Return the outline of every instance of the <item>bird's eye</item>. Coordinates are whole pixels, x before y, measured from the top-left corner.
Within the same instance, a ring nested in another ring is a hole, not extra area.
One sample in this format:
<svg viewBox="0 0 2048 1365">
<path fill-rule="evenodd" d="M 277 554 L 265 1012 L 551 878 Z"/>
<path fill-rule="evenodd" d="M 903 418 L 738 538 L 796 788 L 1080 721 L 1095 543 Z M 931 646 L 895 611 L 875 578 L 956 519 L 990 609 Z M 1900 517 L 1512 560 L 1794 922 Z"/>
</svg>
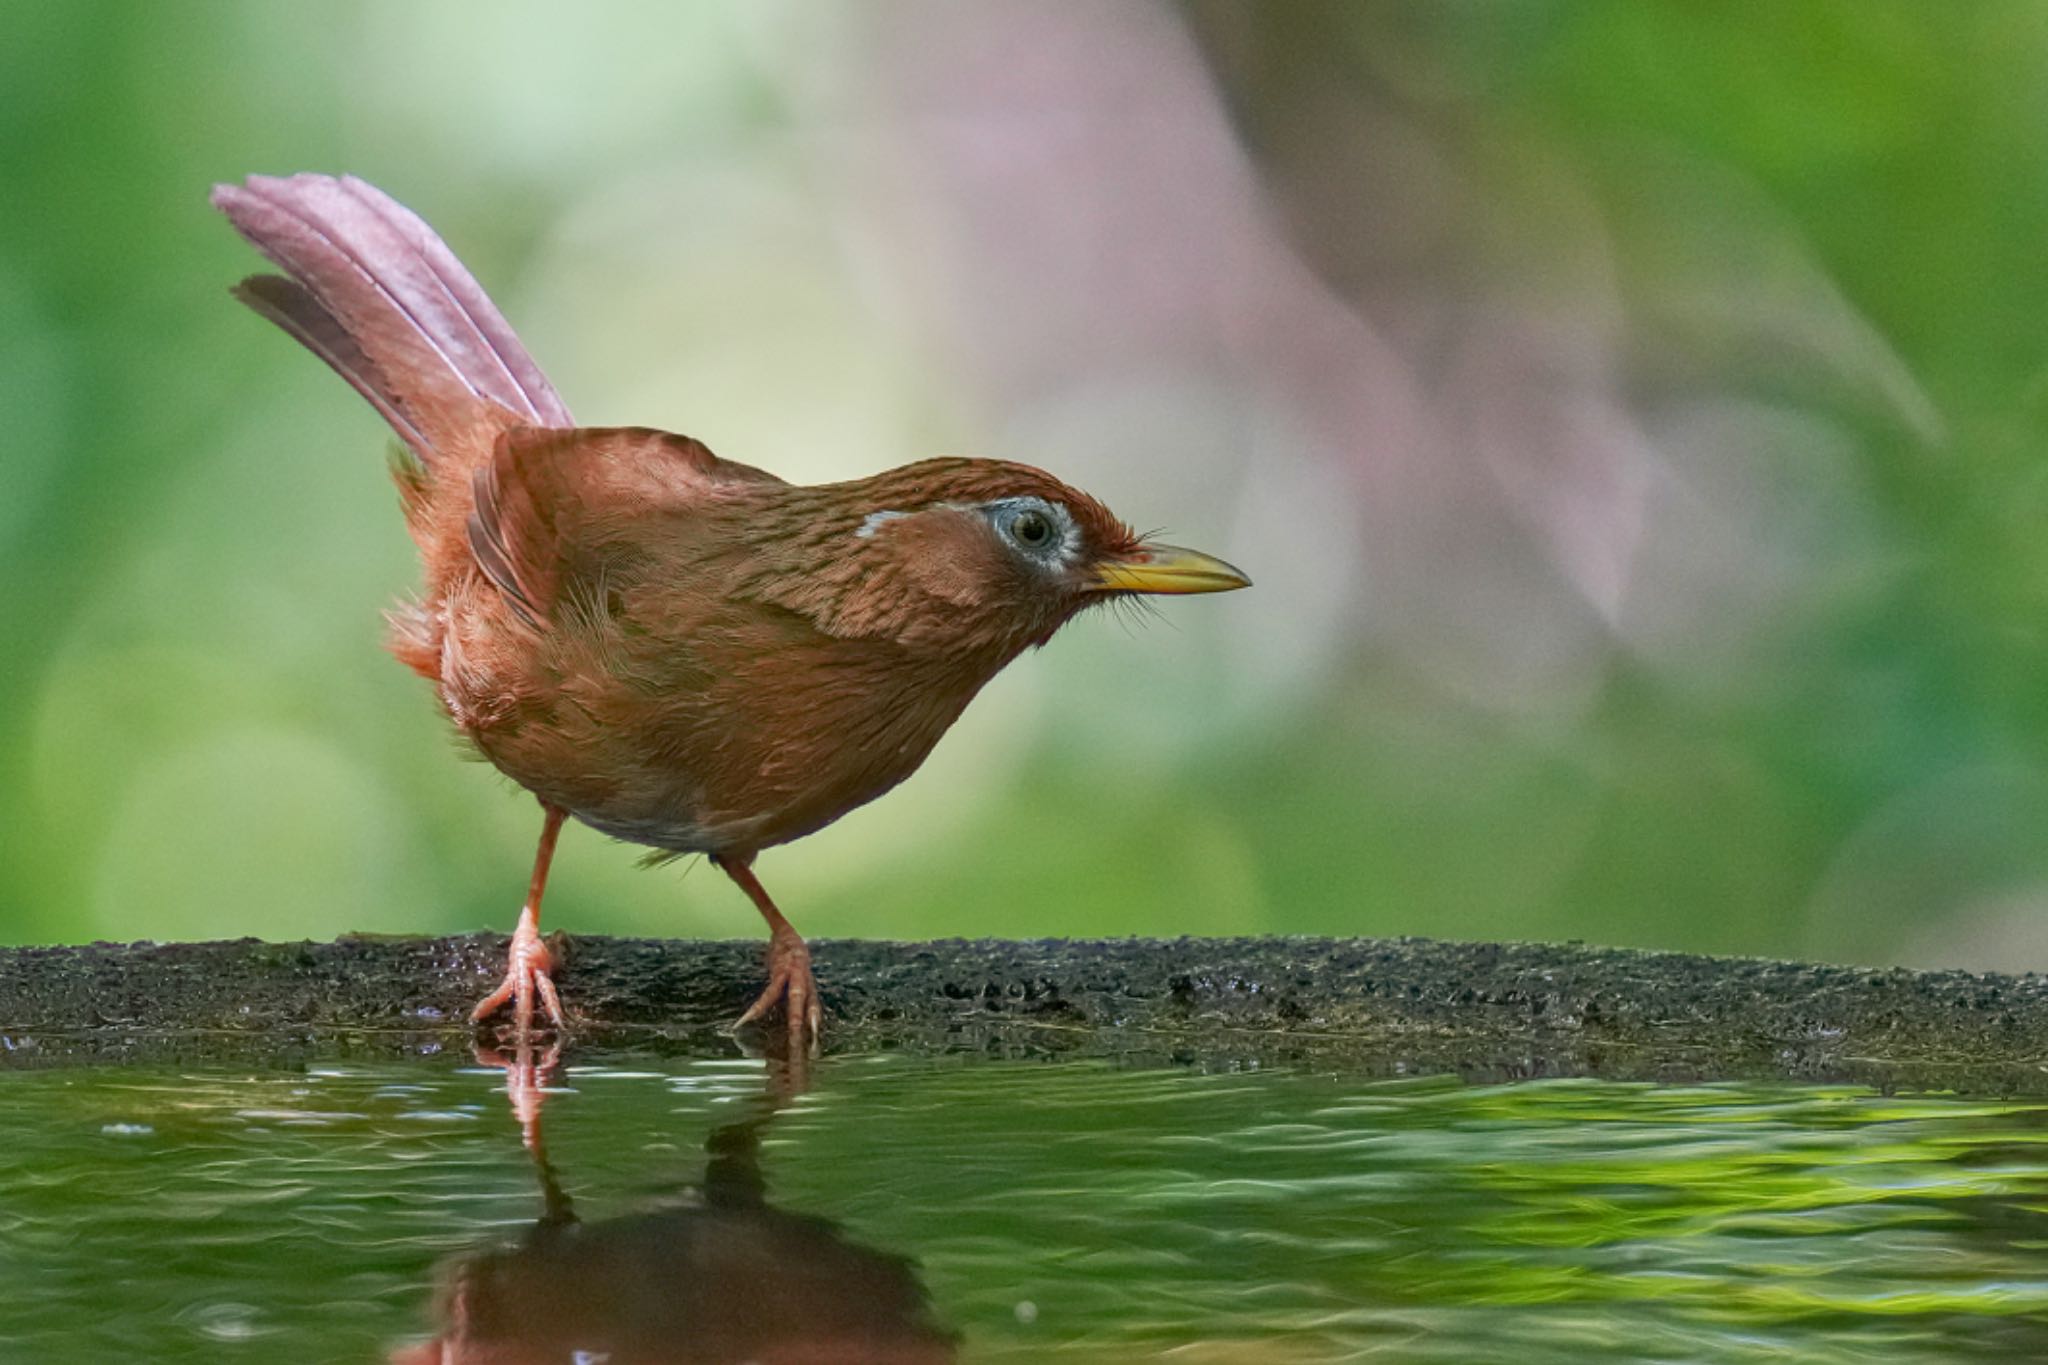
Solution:
<svg viewBox="0 0 2048 1365">
<path fill-rule="evenodd" d="M 1027 510 L 1018 514 L 1011 522 L 1011 534 L 1018 543 L 1028 549 L 1043 549 L 1053 541 L 1055 533 L 1050 519 L 1042 513 L 1034 510 Z"/>
</svg>

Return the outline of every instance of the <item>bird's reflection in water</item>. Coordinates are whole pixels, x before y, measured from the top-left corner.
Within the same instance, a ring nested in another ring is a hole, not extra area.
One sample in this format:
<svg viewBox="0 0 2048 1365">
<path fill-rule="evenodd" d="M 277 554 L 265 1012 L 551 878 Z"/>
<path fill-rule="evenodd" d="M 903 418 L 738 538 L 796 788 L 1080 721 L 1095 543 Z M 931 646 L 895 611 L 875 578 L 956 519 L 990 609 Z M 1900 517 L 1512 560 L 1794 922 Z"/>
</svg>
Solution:
<svg viewBox="0 0 2048 1365">
<path fill-rule="evenodd" d="M 508 1091 L 539 1174 L 544 1214 L 515 1246 L 467 1253 L 444 1266 L 435 1311 L 436 1337 L 392 1353 L 392 1365 L 709 1365 L 750 1361 L 763 1365 L 922 1365 L 955 1360 L 955 1338 L 932 1320 L 926 1294 L 907 1259 L 850 1242 L 831 1221 L 770 1207 L 760 1164 L 760 1137 L 784 1100 L 803 1084 L 801 1072 L 771 1063 L 770 1084 L 744 1118 L 713 1130 L 701 1183 L 687 1196 L 630 1215 L 589 1223 L 579 1220 L 546 1155 L 540 1113 L 546 1082 L 558 1059 L 552 1052 L 540 1062 L 480 1054 L 480 1060 L 507 1069 Z"/>
</svg>

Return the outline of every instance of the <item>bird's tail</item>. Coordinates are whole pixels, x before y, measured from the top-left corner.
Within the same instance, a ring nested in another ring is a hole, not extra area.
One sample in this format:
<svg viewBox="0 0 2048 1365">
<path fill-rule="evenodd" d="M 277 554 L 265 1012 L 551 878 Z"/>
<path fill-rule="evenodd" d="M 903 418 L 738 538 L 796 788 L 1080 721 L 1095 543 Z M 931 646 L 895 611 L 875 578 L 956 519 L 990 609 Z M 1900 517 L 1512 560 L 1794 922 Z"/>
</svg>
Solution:
<svg viewBox="0 0 2048 1365">
<path fill-rule="evenodd" d="M 420 218 L 372 186 L 353 177 L 300 174 L 285 178 L 250 176 L 243 185 L 216 185 L 210 200 L 254 246 L 286 273 L 250 276 L 235 287 L 236 297 L 317 354 L 372 404 L 433 476 L 434 465 L 487 425 L 503 425 L 500 408 L 516 422 L 553 428 L 574 425 L 565 405 L 489 298 L 441 239 Z"/>
</svg>

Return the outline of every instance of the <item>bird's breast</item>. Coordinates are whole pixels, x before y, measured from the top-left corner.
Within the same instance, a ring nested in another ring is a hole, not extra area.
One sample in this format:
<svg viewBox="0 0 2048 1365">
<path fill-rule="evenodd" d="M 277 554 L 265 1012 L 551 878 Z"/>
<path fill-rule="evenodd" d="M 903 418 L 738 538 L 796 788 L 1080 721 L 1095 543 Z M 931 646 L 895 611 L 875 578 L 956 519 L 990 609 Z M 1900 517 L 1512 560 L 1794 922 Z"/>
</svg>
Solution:
<svg viewBox="0 0 2048 1365">
<path fill-rule="evenodd" d="M 893 642 L 830 636 L 787 614 L 751 613 L 694 631 L 551 641 L 550 656 L 500 662 L 518 676 L 467 681 L 468 703 L 450 710 L 497 768 L 603 834 L 673 852 L 748 853 L 809 834 L 910 777 L 995 667 L 908 651 Z"/>
</svg>

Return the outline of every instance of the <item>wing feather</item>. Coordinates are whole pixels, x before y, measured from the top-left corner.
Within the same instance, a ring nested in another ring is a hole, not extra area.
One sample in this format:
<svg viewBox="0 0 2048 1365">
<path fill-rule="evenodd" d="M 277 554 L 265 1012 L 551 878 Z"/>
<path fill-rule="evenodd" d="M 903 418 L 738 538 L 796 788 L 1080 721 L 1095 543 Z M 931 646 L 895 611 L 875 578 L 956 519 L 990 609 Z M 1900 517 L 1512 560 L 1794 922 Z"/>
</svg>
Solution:
<svg viewBox="0 0 2048 1365">
<path fill-rule="evenodd" d="M 567 598 L 595 591 L 612 569 L 641 552 L 642 539 L 632 533 L 651 519 L 668 519 L 748 487 L 785 486 L 776 476 L 746 465 L 720 459 L 698 440 L 647 428 L 553 429 L 521 426 L 501 433 L 491 459 L 474 475 L 474 505 L 466 522 L 470 551 L 481 571 L 525 624 L 540 630 Z"/>
</svg>

